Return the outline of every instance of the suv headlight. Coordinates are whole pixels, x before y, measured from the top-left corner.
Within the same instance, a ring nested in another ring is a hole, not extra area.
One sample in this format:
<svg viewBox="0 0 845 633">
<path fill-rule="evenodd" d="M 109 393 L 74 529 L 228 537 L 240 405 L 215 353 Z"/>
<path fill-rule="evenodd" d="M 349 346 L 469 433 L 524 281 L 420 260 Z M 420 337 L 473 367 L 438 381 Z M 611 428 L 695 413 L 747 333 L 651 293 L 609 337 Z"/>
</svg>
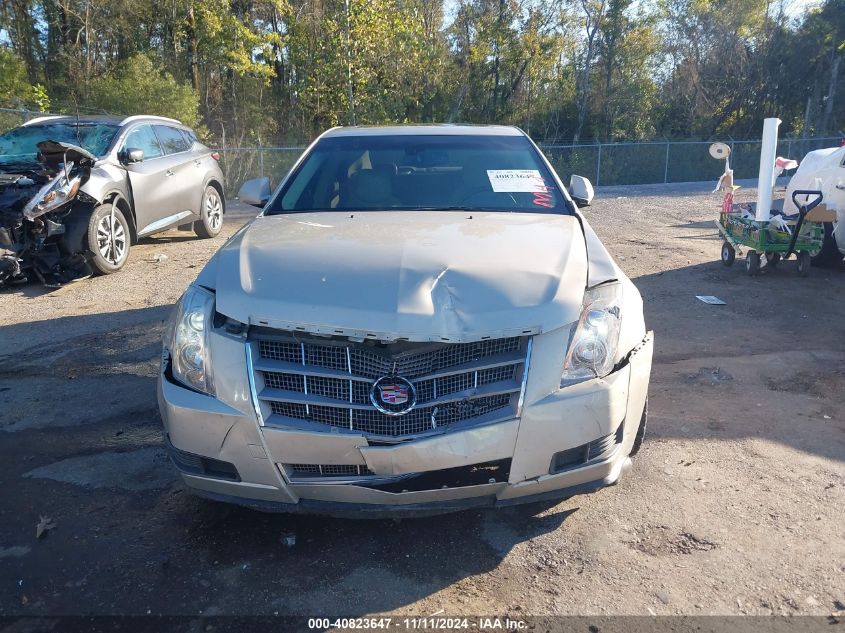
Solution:
<svg viewBox="0 0 845 633">
<path fill-rule="evenodd" d="M 586 292 L 580 317 L 573 329 L 562 372 L 561 386 L 567 386 L 578 382 L 608 375 L 617 362 L 617 351 L 621 322 L 621 300 L 622 286 L 618 282 L 599 286 Z"/>
<path fill-rule="evenodd" d="M 79 176 L 68 177 L 67 172 L 62 171 L 51 181 L 45 184 L 31 200 L 24 206 L 23 213 L 28 220 L 32 220 L 61 206 L 74 199 L 79 190 L 81 180 Z M 71 163 L 68 173 L 73 165 Z"/>
<path fill-rule="evenodd" d="M 210 395 L 214 395 L 214 389 L 208 338 L 214 312 L 214 294 L 195 286 L 190 286 L 175 306 L 171 321 L 165 334 L 165 346 L 170 350 L 172 374 L 174 378 L 188 387 Z"/>
</svg>

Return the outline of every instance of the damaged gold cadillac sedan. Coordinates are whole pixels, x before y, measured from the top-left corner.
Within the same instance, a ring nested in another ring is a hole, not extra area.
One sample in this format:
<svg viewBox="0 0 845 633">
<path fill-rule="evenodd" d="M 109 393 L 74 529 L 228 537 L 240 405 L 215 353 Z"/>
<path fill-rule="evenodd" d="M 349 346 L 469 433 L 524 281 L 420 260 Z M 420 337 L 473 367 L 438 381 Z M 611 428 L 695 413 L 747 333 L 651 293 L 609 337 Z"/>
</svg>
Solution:
<svg viewBox="0 0 845 633">
<path fill-rule="evenodd" d="M 272 196 L 266 180 L 249 181 L 241 190 L 241 200 L 265 207 L 259 216 L 236 233 L 212 259 L 177 304 L 165 335 L 158 394 L 170 454 L 188 486 L 202 496 L 264 510 L 358 516 L 419 515 L 566 497 L 616 483 L 644 439 L 653 337 L 645 328 L 641 294 L 615 264 L 577 208 L 593 197 L 589 181 L 573 176 L 569 193 L 533 141 L 517 128 L 481 126 L 400 126 L 377 128 L 337 128 L 324 133 L 305 152 Z"/>
</svg>

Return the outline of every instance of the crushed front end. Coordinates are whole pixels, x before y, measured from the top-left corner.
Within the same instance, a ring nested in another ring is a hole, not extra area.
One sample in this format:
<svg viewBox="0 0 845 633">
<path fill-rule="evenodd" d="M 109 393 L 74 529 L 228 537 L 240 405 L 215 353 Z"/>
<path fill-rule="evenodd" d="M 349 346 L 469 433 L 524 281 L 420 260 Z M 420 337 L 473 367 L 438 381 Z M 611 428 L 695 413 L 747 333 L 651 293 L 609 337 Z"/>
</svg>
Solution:
<svg viewBox="0 0 845 633">
<path fill-rule="evenodd" d="M 71 216 L 76 203 L 91 207 L 97 202 L 79 190 L 89 178 L 95 157 L 81 147 L 49 141 L 40 142 L 38 160 L 0 163 L 0 286 L 25 283 L 33 276 L 49 287 L 58 287 L 70 281 L 90 276 L 92 272 L 80 247 L 71 247 L 83 244 L 86 225 Z"/>
<path fill-rule="evenodd" d="M 381 341 L 241 325 L 217 314 L 199 334 L 204 341 L 202 354 L 193 343 L 166 347 L 159 384 L 159 404 L 172 457 L 188 485 L 203 496 L 266 510 L 357 516 L 423 515 L 484 506 L 499 506 L 583 493 L 613 484 L 630 464 L 629 458 L 645 409 L 652 354 L 652 334 L 641 332 L 637 344 L 623 353 L 606 376 L 564 383 L 561 378 L 578 323 L 541 333 L 527 332 L 466 342 Z M 215 362 L 213 382 L 186 389 L 185 378 L 200 355 Z M 184 307 L 175 314 L 172 330 L 197 324 Z"/>
</svg>

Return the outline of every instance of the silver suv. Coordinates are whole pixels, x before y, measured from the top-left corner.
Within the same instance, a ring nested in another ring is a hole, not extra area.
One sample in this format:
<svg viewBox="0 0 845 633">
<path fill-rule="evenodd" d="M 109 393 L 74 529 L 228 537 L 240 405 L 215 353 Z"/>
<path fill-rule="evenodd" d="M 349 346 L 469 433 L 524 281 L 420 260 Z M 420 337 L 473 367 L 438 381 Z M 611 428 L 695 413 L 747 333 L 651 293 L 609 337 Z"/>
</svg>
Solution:
<svg viewBox="0 0 845 633">
<path fill-rule="evenodd" d="M 225 210 L 223 180 L 218 154 L 198 141 L 195 132 L 173 119 L 151 116 L 112 117 L 108 116 L 86 117 L 52 116 L 33 120 L 0 136 L 0 285 L 25 282 L 32 273 L 51 288 L 96 273 L 108 274 L 120 270 L 128 259 L 130 247 L 138 239 L 178 225 L 191 225 L 199 237 L 209 238 L 219 234 Z"/>
</svg>

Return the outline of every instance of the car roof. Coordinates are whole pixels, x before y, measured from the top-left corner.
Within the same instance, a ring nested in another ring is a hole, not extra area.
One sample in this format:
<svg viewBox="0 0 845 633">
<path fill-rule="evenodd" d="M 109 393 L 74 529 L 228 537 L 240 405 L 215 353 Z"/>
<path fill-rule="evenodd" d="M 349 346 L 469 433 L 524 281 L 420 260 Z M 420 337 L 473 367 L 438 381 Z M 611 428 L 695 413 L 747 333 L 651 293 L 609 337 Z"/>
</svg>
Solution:
<svg viewBox="0 0 845 633">
<path fill-rule="evenodd" d="M 103 114 L 104 115 L 81 115 L 78 117 L 74 115 L 50 115 L 34 118 L 24 123 L 23 126 L 27 126 L 49 122 L 62 123 L 74 123 L 78 120 L 84 124 L 110 124 L 121 126 L 137 121 L 148 121 L 152 123 L 160 123 L 164 122 L 179 125 L 183 125 L 178 120 L 170 118 L 153 115 L 143 115 L 119 116 Z"/>
<path fill-rule="evenodd" d="M 323 138 L 338 137 L 375 136 L 425 136 L 460 135 L 483 136 L 526 136 L 522 130 L 513 126 L 485 125 L 429 124 L 431 125 L 404 125 L 382 126 L 357 126 L 339 127 L 331 129 L 324 134 Z"/>
</svg>

